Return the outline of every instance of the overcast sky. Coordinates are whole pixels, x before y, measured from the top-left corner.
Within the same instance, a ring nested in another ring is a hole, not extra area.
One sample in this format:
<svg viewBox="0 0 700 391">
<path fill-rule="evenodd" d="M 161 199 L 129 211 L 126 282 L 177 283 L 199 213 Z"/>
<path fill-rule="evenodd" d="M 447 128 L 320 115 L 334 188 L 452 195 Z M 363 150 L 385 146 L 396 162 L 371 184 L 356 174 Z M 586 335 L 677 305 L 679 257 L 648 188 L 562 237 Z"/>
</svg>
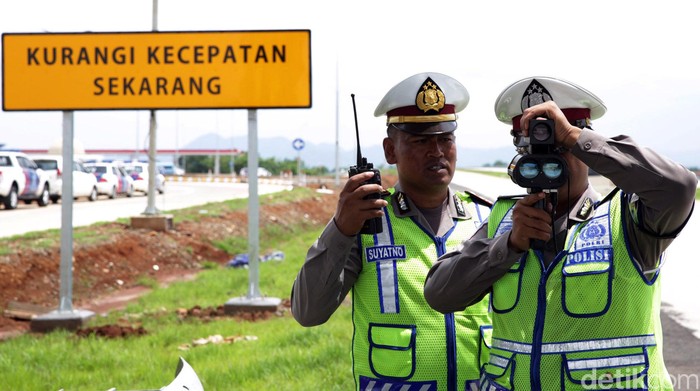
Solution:
<svg viewBox="0 0 700 391">
<path fill-rule="evenodd" d="M 355 137 L 350 93 L 355 93 L 362 141 L 367 145 L 379 145 L 385 133 L 384 118 L 374 118 L 374 109 L 387 90 L 405 77 L 428 70 L 452 75 L 466 86 L 472 96 L 468 107 L 460 115 L 459 144 L 486 148 L 512 146 L 508 127 L 495 119 L 493 105 L 498 94 L 509 84 L 524 77 L 542 75 L 567 79 L 593 92 L 606 103 L 609 112 L 593 124 L 596 130 L 610 136 L 625 133 L 671 157 L 698 150 L 697 161 L 684 161 L 685 165 L 700 165 L 700 65 L 697 44 L 700 32 L 696 18 L 698 9 L 694 1 L 621 1 L 589 0 L 584 2 L 507 0 L 503 1 L 358 1 L 346 2 L 299 0 L 295 1 L 159 0 L 157 29 L 163 31 L 264 30 L 311 29 L 312 55 L 312 109 L 258 110 L 258 138 L 280 136 L 315 143 L 335 143 L 337 112 L 341 147 L 353 148 Z M 152 31 L 152 0 L 0 0 L 0 31 L 5 32 L 86 32 Z M 247 135 L 247 110 L 158 110 L 158 148 L 180 148 L 203 134 L 217 133 L 224 138 Z M 87 148 L 145 148 L 147 144 L 148 111 L 75 112 L 75 139 Z M 62 112 L 0 112 L 0 142 L 11 148 L 47 148 L 62 137 Z"/>
</svg>

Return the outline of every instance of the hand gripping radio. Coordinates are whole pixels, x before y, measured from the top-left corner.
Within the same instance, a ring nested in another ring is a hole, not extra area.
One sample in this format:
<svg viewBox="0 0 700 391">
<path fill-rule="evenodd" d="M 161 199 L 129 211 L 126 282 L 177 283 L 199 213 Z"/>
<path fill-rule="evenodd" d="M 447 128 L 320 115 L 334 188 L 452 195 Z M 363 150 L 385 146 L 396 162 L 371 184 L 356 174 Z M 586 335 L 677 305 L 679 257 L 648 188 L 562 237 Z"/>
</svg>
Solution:
<svg viewBox="0 0 700 391">
<path fill-rule="evenodd" d="M 351 177 L 364 172 L 370 171 L 374 173 L 374 176 L 361 184 L 377 184 L 381 185 L 381 178 L 379 170 L 375 169 L 374 168 L 372 163 L 368 163 L 367 158 L 363 157 L 361 153 L 358 124 L 355 103 L 354 94 L 351 94 L 356 132 L 357 148 L 357 165 L 349 167 L 348 175 Z M 382 232 L 382 224 L 381 217 L 377 217 L 366 220 L 360 232 L 362 234 L 374 234 Z M 374 193 L 366 196 L 364 199 L 380 199 L 380 193 Z"/>
</svg>

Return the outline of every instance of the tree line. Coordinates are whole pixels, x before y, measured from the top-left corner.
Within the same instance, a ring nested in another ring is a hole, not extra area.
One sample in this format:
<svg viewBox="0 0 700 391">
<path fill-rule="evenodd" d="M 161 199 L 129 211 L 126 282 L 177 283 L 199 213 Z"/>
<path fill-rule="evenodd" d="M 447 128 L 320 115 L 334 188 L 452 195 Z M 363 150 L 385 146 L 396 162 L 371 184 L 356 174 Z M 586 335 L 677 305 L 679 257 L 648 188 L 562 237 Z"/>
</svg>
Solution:
<svg viewBox="0 0 700 391">
<path fill-rule="evenodd" d="M 296 159 L 289 159 L 279 160 L 273 157 L 258 159 L 258 166 L 266 169 L 275 176 L 285 173 L 290 173 L 293 175 L 299 175 L 298 168 L 303 173 L 307 175 L 326 175 L 331 171 L 325 166 L 308 167 L 304 164 L 303 160 L 298 163 Z M 180 156 L 177 163 L 179 167 L 183 167 L 187 173 L 210 173 L 215 171 L 216 158 L 213 154 L 206 156 Z M 219 155 L 219 174 L 230 174 L 233 172 L 239 176 L 241 169 L 247 168 L 248 162 L 248 156 L 247 151 L 233 156 L 229 155 Z"/>
</svg>

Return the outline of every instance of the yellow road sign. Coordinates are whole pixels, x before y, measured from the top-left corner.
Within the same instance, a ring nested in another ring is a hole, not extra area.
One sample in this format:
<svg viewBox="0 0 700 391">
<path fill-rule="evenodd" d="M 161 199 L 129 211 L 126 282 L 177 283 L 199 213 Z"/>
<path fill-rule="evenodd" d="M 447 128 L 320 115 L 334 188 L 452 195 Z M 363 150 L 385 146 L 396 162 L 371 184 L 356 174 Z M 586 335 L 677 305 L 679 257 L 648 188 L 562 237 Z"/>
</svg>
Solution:
<svg viewBox="0 0 700 391">
<path fill-rule="evenodd" d="M 311 108 L 311 63 L 310 30 L 271 30 L 267 31 L 156 32 L 82 33 L 7 33 L 2 35 L 3 72 L 3 111 L 55 110 L 271 108 Z"/>
</svg>

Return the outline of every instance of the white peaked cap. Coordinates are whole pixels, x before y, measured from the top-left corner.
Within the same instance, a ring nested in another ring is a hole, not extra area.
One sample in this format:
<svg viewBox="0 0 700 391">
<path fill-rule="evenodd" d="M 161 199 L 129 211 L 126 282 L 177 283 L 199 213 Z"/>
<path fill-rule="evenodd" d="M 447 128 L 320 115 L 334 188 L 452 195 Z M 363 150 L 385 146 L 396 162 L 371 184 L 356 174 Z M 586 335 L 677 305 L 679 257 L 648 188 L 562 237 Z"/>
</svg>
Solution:
<svg viewBox="0 0 700 391">
<path fill-rule="evenodd" d="M 459 82 L 453 78 L 443 74 L 434 72 L 427 72 L 414 75 L 403 80 L 390 89 L 379 103 L 373 114 L 377 117 L 387 115 L 387 125 L 392 125 L 401 130 L 417 134 L 437 134 L 455 131 L 457 114 L 466 107 L 469 101 L 469 94 L 466 88 Z"/>
<path fill-rule="evenodd" d="M 514 83 L 504 89 L 496 100 L 494 108 L 497 119 L 502 122 L 513 125 L 519 129 L 519 124 L 515 124 L 522 114 L 524 109 L 548 101 L 553 100 L 571 122 L 579 120 L 594 120 L 603 116 L 607 109 L 601 99 L 582 87 L 568 81 L 550 77 L 539 76 L 525 78 Z"/>
</svg>

